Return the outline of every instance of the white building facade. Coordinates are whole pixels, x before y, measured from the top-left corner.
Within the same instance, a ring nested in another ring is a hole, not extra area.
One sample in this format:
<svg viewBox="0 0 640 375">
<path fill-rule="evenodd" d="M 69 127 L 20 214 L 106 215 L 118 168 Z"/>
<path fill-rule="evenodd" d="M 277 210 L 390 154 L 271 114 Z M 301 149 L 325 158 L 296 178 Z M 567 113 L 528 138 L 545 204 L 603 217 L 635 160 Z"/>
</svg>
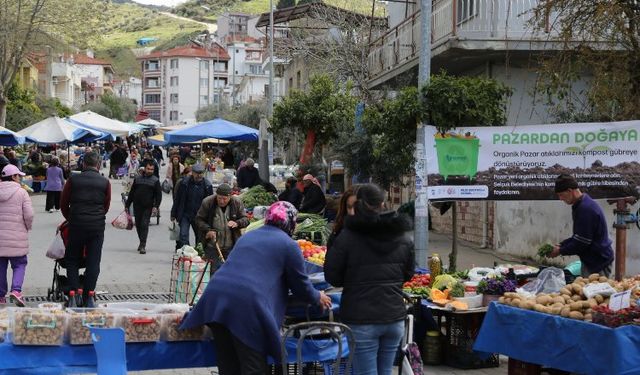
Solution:
<svg viewBox="0 0 640 375">
<path fill-rule="evenodd" d="M 214 44 L 213 48 L 205 48 L 195 45 L 184 46 L 140 57 L 143 75 L 142 82 L 142 110 L 149 113 L 149 117 L 161 122 L 166 125 L 175 125 L 194 121 L 198 109 L 213 104 L 220 103 L 223 99 L 228 79 L 228 68 L 229 56 L 221 46 Z"/>
<path fill-rule="evenodd" d="M 135 77 L 130 77 L 125 80 L 114 80 L 114 84 L 113 87 L 115 95 L 119 97 L 131 99 L 137 106 L 138 110 L 142 108 L 142 79 Z"/>
</svg>

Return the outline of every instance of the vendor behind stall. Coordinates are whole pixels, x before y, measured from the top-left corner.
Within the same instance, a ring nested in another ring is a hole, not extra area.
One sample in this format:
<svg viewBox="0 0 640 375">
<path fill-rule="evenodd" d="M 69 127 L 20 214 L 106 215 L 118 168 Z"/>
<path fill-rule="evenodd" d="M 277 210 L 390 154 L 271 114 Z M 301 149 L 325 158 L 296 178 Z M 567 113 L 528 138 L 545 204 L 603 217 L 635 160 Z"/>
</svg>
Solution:
<svg viewBox="0 0 640 375">
<path fill-rule="evenodd" d="M 587 277 L 594 272 L 609 277 L 611 273 L 611 266 L 614 258 L 614 254 L 611 246 L 612 242 L 609 238 L 605 216 L 601 208 L 589 195 L 581 192 L 574 177 L 567 174 L 562 174 L 555 180 L 555 190 L 560 200 L 572 206 L 573 230 L 573 236 L 554 246 L 554 249 L 549 256 L 554 257 L 561 255 L 578 255 L 582 263 L 581 275 Z"/>
<path fill-rule="evenodd" d="M 280 359 L 280 328 L 283 323 L 289 288 L 296 297 L 309 303 L 319 304 L 324 308 L 331 308 L 331 299 L 322 292 L 315 290 L 304 271 L 302 255 L 296 242 L 290 237 L 295 227 L 297 212 L 289 202 L 277 202 L 269 207 L 265 216 L 265 225 L 244 235 L 240 238 L 226 263 L 216 272 L 196 306 L 183 322 L 181 330 L 208 324 L 212 330 L 218 362 L 218 370 L 221 375 L 252 374 L 263 374 L 267 372 L 267 355 Z"/>
</svg>

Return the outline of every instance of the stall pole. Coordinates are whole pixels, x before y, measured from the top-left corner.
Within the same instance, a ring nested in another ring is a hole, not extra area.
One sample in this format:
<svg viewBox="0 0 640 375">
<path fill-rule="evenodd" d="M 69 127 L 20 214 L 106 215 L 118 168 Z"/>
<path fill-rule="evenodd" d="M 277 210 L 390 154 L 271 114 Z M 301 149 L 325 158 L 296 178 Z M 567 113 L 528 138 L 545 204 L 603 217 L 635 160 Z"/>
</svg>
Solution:
<svg viewBox="0 0 640 375">
<path fill-rule="evenodd" d="M 614 211 L 616 219 L 613 226 L 616 230 L 616 234 L 615 265 L 615 278 L 618 282 L 623 279 L 626 273 L 626 253 L 627 229 L 629 224 L 638 220 L 630 213 L 628 206 L 634 204 L 638 200 L 634 197 L 626 197 L 612 200 L 606 200 L 610 204 L 616 204 Z"/>
<path fill-rule="evenodd" d="M 458 221 L 457 216 L 457 202 L 453 200 L 452 211 L 452 245 L 451 252 L 449 256 L 449 263 L 448 272 L 455 272 L 457 269 L 457 262 L 458 242 L 457 225 Z"/>
</svg>

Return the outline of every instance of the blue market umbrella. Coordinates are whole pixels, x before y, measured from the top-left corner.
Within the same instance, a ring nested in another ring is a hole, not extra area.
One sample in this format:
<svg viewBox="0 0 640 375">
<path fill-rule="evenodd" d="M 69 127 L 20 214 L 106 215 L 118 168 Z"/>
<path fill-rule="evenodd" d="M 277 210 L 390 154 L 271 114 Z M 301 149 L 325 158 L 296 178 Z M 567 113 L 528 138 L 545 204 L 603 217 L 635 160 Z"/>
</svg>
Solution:
<svg viewBox="0 0 640 375">
<path fill-rule="evenodd" d="M 179 143 L 194 142 L 209 138 L 213 138 L 232 141 L 258 141 L 259 130 L 219 118 L 213 120 L 196 124 L 187 128 L 171 131 L 164 134 L 164 139 L 169 143 L 175 144 Z"/>
<path fill-rule="evenodd" d="M 25 140 L 25 138 L 17 133 L 3 127 L 0 127 L 0 145 L 5 146 L 13 146 L 23 144 Z"/>
</svg>

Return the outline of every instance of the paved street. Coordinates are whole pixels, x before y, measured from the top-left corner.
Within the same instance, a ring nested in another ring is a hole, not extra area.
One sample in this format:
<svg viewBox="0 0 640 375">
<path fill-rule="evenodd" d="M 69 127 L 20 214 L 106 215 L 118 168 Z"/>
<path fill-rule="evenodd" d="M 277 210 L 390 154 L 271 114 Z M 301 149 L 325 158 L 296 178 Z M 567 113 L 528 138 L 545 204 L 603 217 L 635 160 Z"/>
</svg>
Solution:
<svg viewBox="0 0 640 375">
<path fill-rule="evenodd" d="M 114 229 L 109 222 L 123 210 L 120 194 L 123 190 L 122 181 L 112 179 L 112 203 L 108 216 L 100 275 L 97 289 L 112 294 L 137 293 L 167 293 L 169 289 L 171 262 L 174 245 L 169 239 L 167 227 L 172 200 L 170 195 L 163 194 L 160 225 L 151 225 L 147 247 L 147 254 L 141 255 L 136 250 L 138 242 L 135 230 L 129 231 Z M 35 213 L 34 228 L 30 235 L 30 246 L 31 250 L 24 289 L 26 296 L 44 296 L 51 283 L 54 262 L 45 256 L 46 249 L 54 234 L 56 226 L 63 220 L 61 213 L 46 213 L 44 209 L 45 194 L 34 194 L 32 198 Z M 512 258 L 500 259 L 490 250 L 474 248 L 462 242 L 459 249 L 459 268 L 467 268 L 473 265 L 492 265 L 494 261 L 516 261 Z M 477 375 L 496 374 L 507 374 L 506 362 L 503 357 L 500 368 L 464 371 L 442 366 L 424 368 L 429 374 L 459 374 Z M 450 250 L 450 237 L 441 234 L 430 233 L 430 250 L 439 253 L 445 259 Z M 137 374 L 184 374 L 205 375 L 218 373 L 213 369 L 189 369 L 185 370 L 145 371 Z"/>
</svg>

